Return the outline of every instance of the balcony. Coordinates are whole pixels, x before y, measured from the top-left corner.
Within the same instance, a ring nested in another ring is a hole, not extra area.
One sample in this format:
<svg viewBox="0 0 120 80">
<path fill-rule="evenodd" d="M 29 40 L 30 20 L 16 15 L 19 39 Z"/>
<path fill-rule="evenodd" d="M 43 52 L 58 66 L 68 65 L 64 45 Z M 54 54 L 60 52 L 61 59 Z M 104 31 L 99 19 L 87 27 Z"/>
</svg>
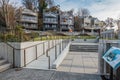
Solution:
<svg viewBox="0 0 120 80">
<path fill-rule="evenodd" d="M 57 24 L 59 22 L 55 21 L 48 21 L 44 20 L 43 22 L 47 24 Z"/>
<path fill-rule="evenodd" d="M 21 21 L 22 22 L 34 23 L 37 23 L 37 19 L 27 18 L 22 18 Z"/>
<path fill-rule="evenodd" d="M 68 22 L 60 22 L 61 25 L 68 25 Z"/>
<path fill-rule="evenodd" d="M 84 22 L 87 23 L 91 23 L 91 19 L 87 18 L 85 18 Z"/>
<path fill-rule="evenodd" d="M 37 16 L 37 13 L 34 12 L 30 10 L 26 9 L 23 9 L 25 10 L 21 13 L 24 15 L 25 14 L 26 15 Z"/>
</svg>

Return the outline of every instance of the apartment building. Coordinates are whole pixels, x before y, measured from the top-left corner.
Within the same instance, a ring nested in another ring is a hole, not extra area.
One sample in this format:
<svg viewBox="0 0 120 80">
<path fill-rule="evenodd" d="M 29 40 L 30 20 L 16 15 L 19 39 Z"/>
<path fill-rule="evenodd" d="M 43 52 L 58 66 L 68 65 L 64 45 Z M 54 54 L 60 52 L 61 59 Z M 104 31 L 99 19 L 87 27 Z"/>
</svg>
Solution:
<svg viewBox="0 0 120 80">
<path fill-rule="evenodd" d="M 74 19 L 73 12 L 71 11 L 64 11 L 66 12 L 61 12 L 60 15 L 60 31 L 65 31 L 74 30 Z"/>
<path fill-rule="evenodd" d="M 100 33 L 100 29 L 101 29 L 100 25 L 100 21 L 96 18 L 94 18 L 90 16 L 87 17 L 86 18 L 85 16 L 84 21 L 82 25 L 82 29 L 81 33 L 83 34 L 90 35 L 99 35 Z"/>
<path fill-rule="evenodd" d="M 61 31 L 69 31 L 70 29 L 74 30 L 74 18 L 73 13 L 69 11 L 65 11 L 65 12 L 60 11 L 60 13 L 52 12 L 44 12 L 44 17 L 43 15 L 44 28 L 43 26 L 44 30 L 48 30 Z"/>
<path fill-rule="evenodd" d="M 53 12 L 44 12 L 43 19 L 44 26 L 43 29 L 44 31 L 48 30 L 52 30 L 57 31 L 58 27 L 57 28 L 58 24 L 58 14 Z"/>
<path fill-rule="evenodd" d="M 22 9 L 21 11 L 21 15 L 19 21 L 16 21 L 21 25 L 26 29 L 35 30 L 39 29 L 38 28 L 38 24 L 37 13 L 32 11 L 28 9 Z"/>
<path fill-rule="evenodd" d="M 56 12 L 52 12 L 48 11 L 50 12 L 44 12 L 43 15 L 43 30 L 45 31 L 49 30 L 58 31 L 65 31 L 74 30 L 74 19 L 73 12 L 71 11 L 64 11 L 66 12 L 60 11 L 60 13 Z M 20 13 L 21 12 L 20 18 L 16 21 L 21 25 L 26 29 L 33 30 L 38 30 L 38 21 L 37 16 L 38 18 L 37 12 L 34 12 L 28 9 L 21 9 Z"/>
</svg>

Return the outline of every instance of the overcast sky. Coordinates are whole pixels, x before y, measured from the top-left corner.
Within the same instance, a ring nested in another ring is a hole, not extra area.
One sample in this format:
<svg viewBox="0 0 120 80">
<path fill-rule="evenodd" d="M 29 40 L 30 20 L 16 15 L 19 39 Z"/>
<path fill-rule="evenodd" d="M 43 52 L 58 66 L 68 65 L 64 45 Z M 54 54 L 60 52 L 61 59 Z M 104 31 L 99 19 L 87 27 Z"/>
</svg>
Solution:
<svg viewBox="0 0 120 80">
<path fill-rule="evenodd" d="M 120 15 L 120 0 L 54 0 L 55 2 L 55 3 L 60 5 L 62 10 L 69 10 L 73 8 L 73 10 L 74 8 L 76 12 L 78 8 L 86 8 L 90 11 L 91 15 L 97 17 L 101 20 L 105 20 L 108 16 L 109 17 L 117 19 Z"/>
<path fill-rule="evenodd" d="M 79 8 L 87 8 L 90 12 L 92 16 L 97 17 L 101 20 L 105 20 L 108 16 L 109 17 L 113 18 L 118 19 L 120 15 L 120 0 L 54 0 L 55 4 L 58 5 L 56 4 L 60 5 L 61 9 L 63 10 L 67 10 L 74 9 L 75 11 L 75 13 L 78 9 Z M 21 0 L 14 0 L 12 1 L 16 1 L 20 3 L 17 5 L 21 5 L 20 2 L 21 4 Z"/>
</svg>

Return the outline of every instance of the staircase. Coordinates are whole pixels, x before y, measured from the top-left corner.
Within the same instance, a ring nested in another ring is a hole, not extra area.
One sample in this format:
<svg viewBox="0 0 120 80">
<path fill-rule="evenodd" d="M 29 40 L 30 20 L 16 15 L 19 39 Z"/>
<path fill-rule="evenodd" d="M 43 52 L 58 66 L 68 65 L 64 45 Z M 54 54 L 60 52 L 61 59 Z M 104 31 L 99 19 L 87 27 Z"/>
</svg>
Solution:
<svg viewBox="0 0 120 80">
<path fill-rule="evenodd" d="M 12 65 L 5 60 L 1 58 L 0 59 L 0 72 L 2 72 L 10 68 L 11 66 Z"/>
<path fill-rule="evenodd" d="M 98 44 L 96 43 L 72 43 L 70 47 L 70 51 L 73 52 L 98 52 Z"/>
</svg>

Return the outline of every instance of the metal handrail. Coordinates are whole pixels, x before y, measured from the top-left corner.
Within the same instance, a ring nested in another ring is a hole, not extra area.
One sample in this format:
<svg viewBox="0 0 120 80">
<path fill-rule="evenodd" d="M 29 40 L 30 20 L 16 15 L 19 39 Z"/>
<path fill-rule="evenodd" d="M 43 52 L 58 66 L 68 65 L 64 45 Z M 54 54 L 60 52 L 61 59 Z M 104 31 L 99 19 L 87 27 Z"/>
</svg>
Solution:
<svg viewBox="0 0 120 80">
<path fill-rule="evenodd" d="M 24 66 L 26 66 L 26 55 L 25 54 L 26 54 L 26 49 L 31 48 L 31 47 L 36 47 L 36 60 L 38 57 L 37 57 L 37 47 L 38 45 L 43 44 L 43 54 L 46 53 L 46 55 L 48 58 L 51 58 L 48 56 L 48 51 L 49 51 L 58 45 L 60 45 L 63 42 L 60 42 L 56 44 L 56 40 L 55 40 L 55 45 L 53 45 L 52 47 L 49 46 L 49 48 L 46 51 L 44 50 L 44 47 L 45 47 L 44 43 L 46 43 L 46 42 L 38 43 L 38 44 L 27 47 L 26 48 L 18 49 L 18 48 L 13 47 L 12 45 L 6 42 L 7 45 L 8 45 L 9 47 L 13 48 L 13 67 L 15 67 L 15 50 L 24 50 Z M 55 58 L 57 59 L 56 54 L 55 54 Z M 46 41 L 49 42 L 49 41 Z M 50 44 L 49 44 L 50 45 Z M 44 51 L 45 51 L 45 52 Z M 50 60 L 50 59 L 49 60 Z M 49 61 L 50 62 L 50 61 Z M 50 63 L 49 63 L 50 64 Z"/>
</svg>

